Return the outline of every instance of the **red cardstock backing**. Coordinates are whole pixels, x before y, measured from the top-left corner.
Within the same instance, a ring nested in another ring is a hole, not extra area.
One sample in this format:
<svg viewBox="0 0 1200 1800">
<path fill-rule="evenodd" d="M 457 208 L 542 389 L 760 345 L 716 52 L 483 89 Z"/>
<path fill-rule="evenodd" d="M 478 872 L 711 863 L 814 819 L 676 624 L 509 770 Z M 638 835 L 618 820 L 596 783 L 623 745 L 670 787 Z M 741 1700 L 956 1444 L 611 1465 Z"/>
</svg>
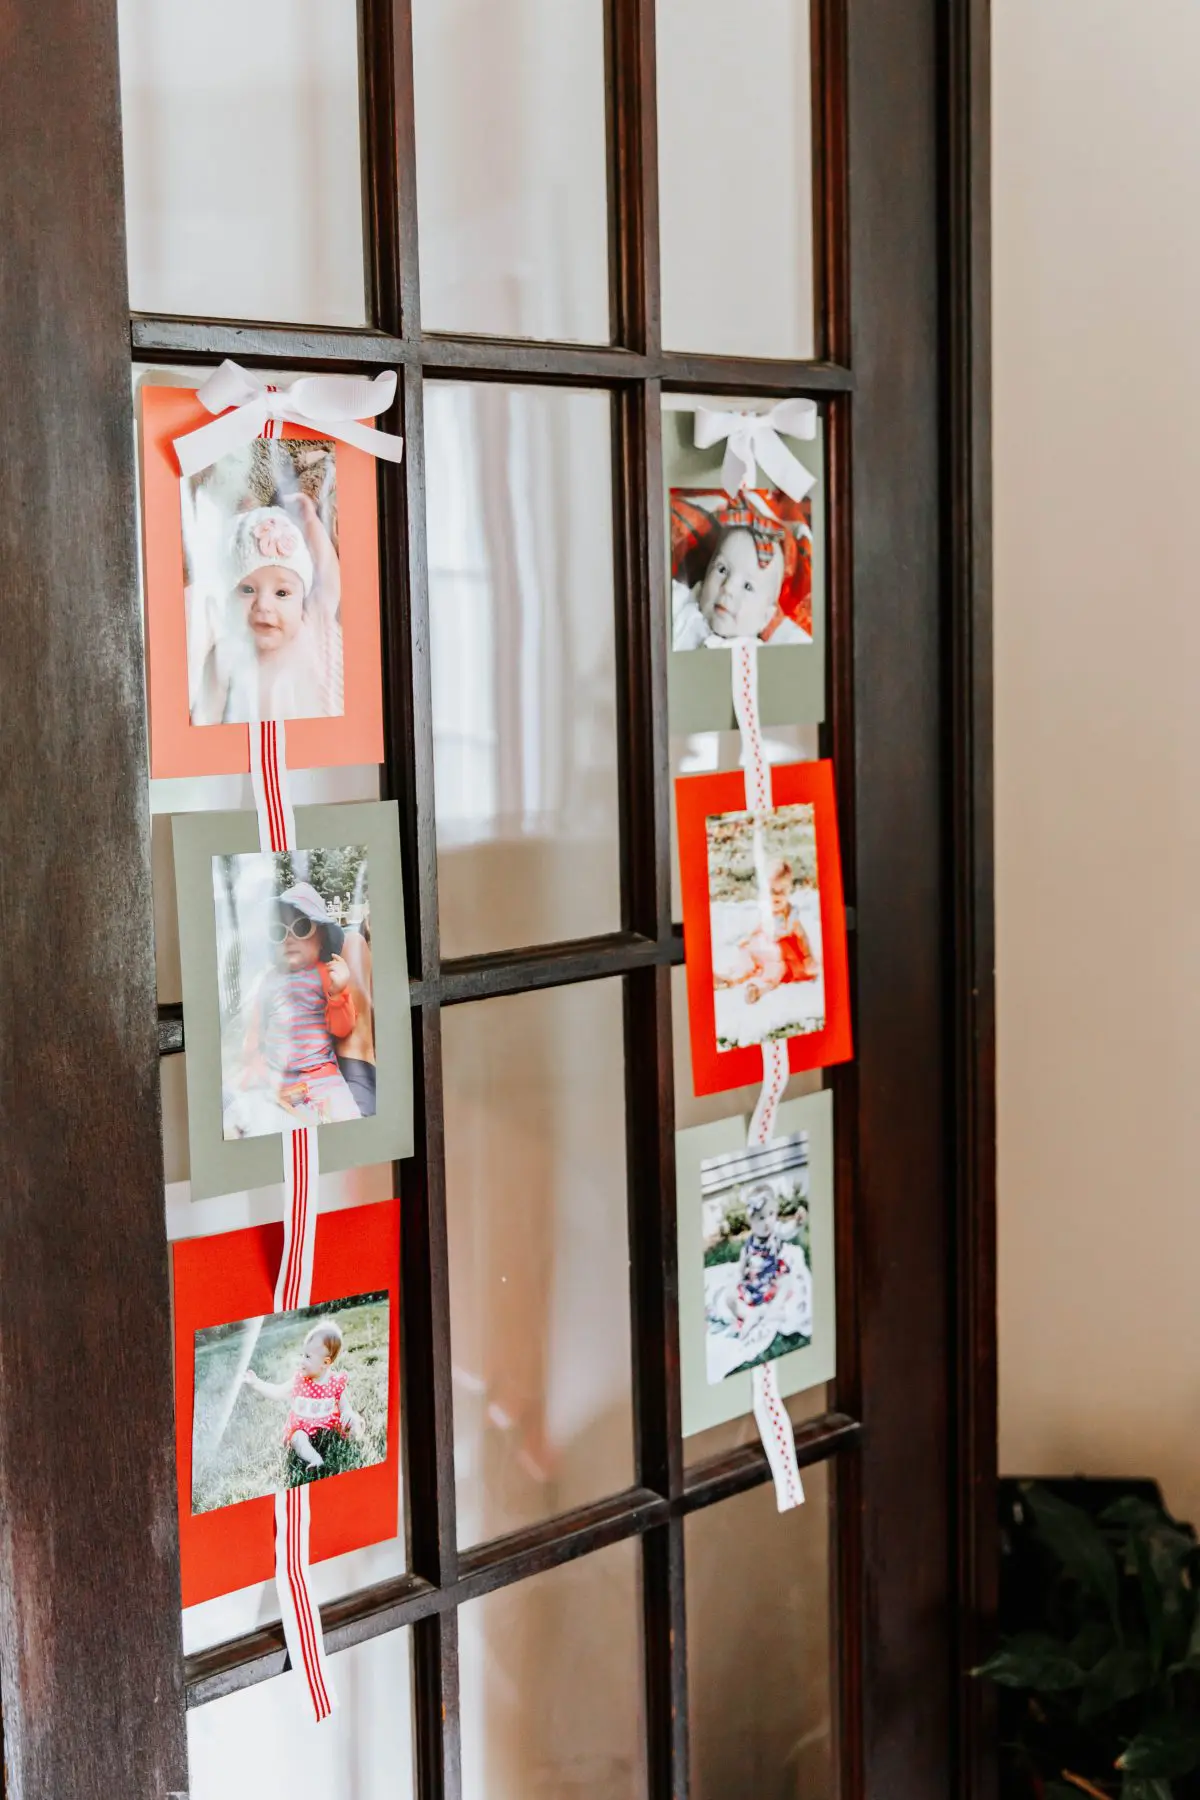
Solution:
<svg viewBox="0 0 1200 1800">
<path fill-rule="evenodd" d="M 274 1497 L 268 1495 L 194 1516 L 191 1511 L 195 1331 L 270 1313 L 283 1243 L 282 1222 L 173 1244 L 176 1423 L 182 1602 L 185 1608 L 275 1576 Z M 390 1312 L 387 1456 L 382 1463 L 312 1484 L 310 1558 L 316 1562 L 395 1537 L 399 1514 L 399 1202 L 394 1200 L 321 1215 L 317 1218 L 311 1304 L 319 1304 L 361 1293 L 388 1291 Z"/>
<path fill-rule="evenodd" d="M 162 777 L 249 772 L 249 727 L 245 724 L 192 725 L 189 710 L 180 473 L 172 440 L 212 419 L 194 390 L 147 386 L 142 391 L 146 644 L 152 776 Z M 372 456 L 335 438 L 344 661 L 344 715 L 286 721 L 288 763 L 295 768 L 382 762 L 383 742 L 376 470 Z M 329 434 L 288 422 L 282 426 L 282 437 L 328 440 Z"/>
<path fill-rule="evenodd" d="M 763 1079 L 762 1048 L 756 1044 L 720 1052 L 716 1037 L 706 819 L 712 815 L 746 810 L 745 780 L 741 771 L 678 778 L 675 787 L 682 894 L 693 1084 L 698 1097 L 752 1084 Z M 793 1073 L 847 1061 L 853 1056 L 844 907 L 832 764 L 826 760 L 771 767 L 772 797 L 776 806 L 807 802 L 814 806 L 825 987 L 826 1023 L 823 1030 L 788 1038 L 788 1068 Z"/>
</svg>

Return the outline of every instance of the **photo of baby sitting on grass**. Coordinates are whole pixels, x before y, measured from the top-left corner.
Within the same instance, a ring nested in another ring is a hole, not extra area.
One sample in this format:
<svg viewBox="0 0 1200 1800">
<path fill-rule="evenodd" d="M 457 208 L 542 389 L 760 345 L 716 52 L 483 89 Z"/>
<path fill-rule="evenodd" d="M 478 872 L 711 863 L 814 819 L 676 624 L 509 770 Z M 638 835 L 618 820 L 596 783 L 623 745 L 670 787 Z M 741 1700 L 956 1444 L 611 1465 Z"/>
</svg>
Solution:
<svg viewBox="0 0 1200 1800">
<path fill-rule="evenodd" d="M 376 1072 L 367 858 L 362 846 L 339 846 L 313 850 L 216 856 L 212 859 L 218 968 L 223 1135 L 228 1140 L 375 1116 Z"/>
<path fill-rule="evenodd" d="M 389 1299 L 385 1292 L 359 1295 L 333 1302 L 204 1329 L 195 1333 L 195 1397 L 193 1419 L 192 1512 L 201 1513 L 382 1462 L 387 1454 Z"/>
<path fill-rule="evenodd" d="M 701 1164 L 706 1370 L 709 1383 L 717 1383 L 738 1372 L 809 1346 L 813 1335 L 813 1284 L 811 1276 L 808 1189 L 808 1134 L 804 1132 L 768 1144 L 713 1157 Z"/>
<path fill-rule="evenodd" d="M 327 440 L 258 438 L 180 483 L 187 630 L 190 720 L 195 726 L 342 715 L 345 708 L 335 444 Z"/>
<path fill-rule="evenodd" d="M 826 1023 L 814 806 L 806 802 L 781 806 L 764 813 L 737 812 L 711 815 L 706 822 L 715 1019 L 718 1048 L 725 1050 L 821 1031 Z"/>
<path fill-rule="evenodd" d="M 677 651 L 727 648 L 735 638 L 753 638 L 765 645 L 809 644 L 813 641 L 811 501 L 794 502 L 777 490 L 746 490 L 733 499 L 724 490 L 674 489 L 670 490 L 672 578 L 672 648 Z"/>
</svg>

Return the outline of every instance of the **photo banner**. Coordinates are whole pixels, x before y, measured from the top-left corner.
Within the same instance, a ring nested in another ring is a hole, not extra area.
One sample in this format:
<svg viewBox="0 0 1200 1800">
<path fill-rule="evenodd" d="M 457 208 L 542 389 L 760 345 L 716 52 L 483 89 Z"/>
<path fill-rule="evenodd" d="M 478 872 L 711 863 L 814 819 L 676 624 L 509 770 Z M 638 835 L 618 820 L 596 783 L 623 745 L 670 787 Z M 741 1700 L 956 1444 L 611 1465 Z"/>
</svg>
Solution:
<svg viewBox="0 0 1200 1800">
<path fill-rule="evenodd" d="M 330 1717 L 338 1702 L 329 1675 L 319 1611 L 311 1598 L 309 1561 L 311 1502 L 308 1487 L 287 1489 L 275 1497 L 276 1581 L 290 1666 L 303 1676 L 317 1723 Z M 282 1135 L 284 1198 L 284 1243 L 274 1295 L 274 1311 L 283 1313 L 307 1306 L 311 1300 L 318 1194 L 319 1162 L 317 1129 L 307 1126 Z M 286 736 L 283 722 L 263 721 L 250 727 L 252 782 L 258 816 L 261 851 L 277 853 L 298 848 L 286 758 Z"/>
<path fill-rule="evenodd" d="M 772 807 L 771 773 L 762 734 L 757 702 L 758 641 L 744 638 L 733 642 L 731 658 L 733 702 L 741 736 L 746 809 L 757 815 Z M 790 1418 L 780 1396 L 774 1363 L 758 1364 L 751 1371 L 754 1415 L 773 1478 L 779 1511 L 791 1510 L 805 1501 Z M 762 1146 L 771 1142 L 777 1110 L 788 1079 L 787 1043 L 774 1039 L 762 1044 L 763 1082 L 748 1131 L 748 1146 Z"/>
</svg>

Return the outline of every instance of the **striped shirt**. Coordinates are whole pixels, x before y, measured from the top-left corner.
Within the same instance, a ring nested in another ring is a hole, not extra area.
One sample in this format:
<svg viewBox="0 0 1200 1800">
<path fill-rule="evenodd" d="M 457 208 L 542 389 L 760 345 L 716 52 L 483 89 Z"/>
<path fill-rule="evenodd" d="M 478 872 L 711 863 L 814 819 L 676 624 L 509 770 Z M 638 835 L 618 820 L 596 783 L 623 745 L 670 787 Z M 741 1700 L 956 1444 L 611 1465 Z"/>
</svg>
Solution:
<svg viewBox="0 0 1200 1800">
<path fill-rule="evenodd" d="M 319 967 L 296 971 L 273 971 L 265 980 L 262 991 L 262 1034 L 265 1059 L 271 1068 L 288 1079 L 314 1074 L 335 1064 L 336 1050 L 326 1017 L 327 1002 Z"/>
</svg>

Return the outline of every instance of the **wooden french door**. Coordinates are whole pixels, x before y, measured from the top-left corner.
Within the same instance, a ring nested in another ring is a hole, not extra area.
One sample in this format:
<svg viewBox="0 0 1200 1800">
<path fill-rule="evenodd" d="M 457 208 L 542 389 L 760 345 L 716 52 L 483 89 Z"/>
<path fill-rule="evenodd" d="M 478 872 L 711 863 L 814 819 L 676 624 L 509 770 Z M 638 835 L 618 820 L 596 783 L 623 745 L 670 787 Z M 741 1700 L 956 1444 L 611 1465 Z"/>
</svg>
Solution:
<svg viewBox="0 0 1200 1800">
<path fill-rule="evenodd" d="M 158 1056 L 178 1048 L 178 1018 L 156 1015 L 130 365 L 209 366 L 226 356 L 269 369 L 398 368 L 406 463 L 380 475 L 387 753 L 382 790 L 400 800 L 417 1069 L 418 1155 L 400 1167 L 406 1570 L 330 1602 L 323 1623 L 334 1653 L 397 1630 L 410 1633 L 415 1790 L 428 1800 L 464 1794 L 458 1621 L 463 1607 L 624 1543 L 640 1553 L 641 1788 L 656 1800 L 689 1794 L 701 1723 L 689 1709 L 688 1525 L 768 1483 L 766 1457 L 751 1442 L 689 1462 L 679 1415 L 670 973 L 683 957 L 671 910 L 660 421 L 664 393 L 814 397 L 822 406 L 828 462 L 829 704 L 821 749 L 835 760 L 852 938 L 856 1060 L 832 1077 L 837 1113 L 838 1376 L 825 1410 L 798 1429 L 801 1464 L 828 1471 L 833 1541 L 830 1658 L 839 1800 L 954 1800 L 990 1789 L 987 1725 L 967 1677 L 990 1613 L 994 1448 L 991 1186 L 990 754 L 986 446 L 986 12 L 975 0 L 814 0 L 817 355 L 805 361 L 673 351 L 662 344 L 654 0 L 610 0 L 605 13 L 612 342 L 598 346 L 423 330 L 409 0 L 363 0 L 360 25 L 370 317 L 360 329 L 129 314 L 115 0 L 12 2 L 0 23 L 0 165 L 6 473 L 0 489 L 4 853 L 0 867 L 3 1071 L 0 1155 L 0 1669 L 6 1787 L 13 1800 L 157 1799 L 189 1792 L 184 1711 L 277 1676 L 283 1636 L 270 1624 L 185 1658 L 181 1650 Z M 617 626 L 616 753 L 620 794 L 620 929 L 508 951 L 445 956 L 439 932 L 423 416 L 431 383 L 451 379 L 590 390 L 610 400 Z M 634 1443 L 632 1483 L 535 1525 L 459 1549 L 451 1372 L 443 1042 L 459 1006 L 610 980 L 623 1008 Z"/>
</svg>

